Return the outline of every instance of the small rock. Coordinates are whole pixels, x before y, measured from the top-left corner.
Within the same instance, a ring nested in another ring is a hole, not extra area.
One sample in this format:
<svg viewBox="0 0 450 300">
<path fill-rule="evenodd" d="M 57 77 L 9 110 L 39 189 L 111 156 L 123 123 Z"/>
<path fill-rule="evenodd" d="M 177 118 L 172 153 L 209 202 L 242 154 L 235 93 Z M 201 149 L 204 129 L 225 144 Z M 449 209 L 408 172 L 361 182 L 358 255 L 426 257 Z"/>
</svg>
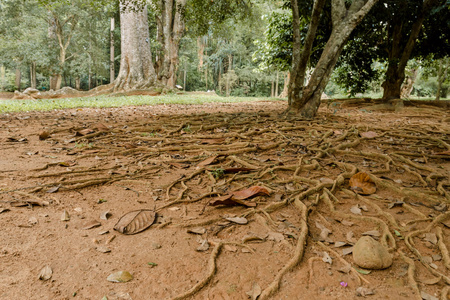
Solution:
<svg viewBox="0 0 450 300">
<path fill-rule="evenodd" d="M 107 278 L 108 281 L 113 282 L 127 282 L 133 279 L 133 276 L 127 271 L 120 271 L 109 275 Z"/>
<path fill-rule="evenodd" d="M 50 266 L 46 266 L 40 271 L 39 275 L 39 279 L 45 281 L 49 280 L 52 276 L 53 272 Z"/>
<path fill-rule="evenodd" d="M 390 267 L 392 264 L 392 256 L 385 247 L 375 240 L 369 236 L 362 236 L 353 247 L 353 258 L 355 263 L 359 266 L 365 269 L 384 269 Z"/>
<path fill-rule="evenodd" d="M 162 246 L 158 243 L 152 243 L 152 246 L 151 244 L 152 249 L 156 250 L 161 248 Z"/>
</svg>

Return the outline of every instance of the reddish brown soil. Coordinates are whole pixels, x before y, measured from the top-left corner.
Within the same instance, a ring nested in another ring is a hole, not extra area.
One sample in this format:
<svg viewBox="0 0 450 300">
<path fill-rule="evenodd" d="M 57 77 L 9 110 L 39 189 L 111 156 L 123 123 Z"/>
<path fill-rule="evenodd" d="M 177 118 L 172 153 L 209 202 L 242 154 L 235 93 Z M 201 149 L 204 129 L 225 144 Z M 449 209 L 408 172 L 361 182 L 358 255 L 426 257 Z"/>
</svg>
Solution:
<svg viewBox="0 0 450 300">
<path fill-rule="evenodd" d="M 118 109 L 85 109 L 0 115 L 0 299 L 249 299 L 247 292 L 261 288 L 263 294 L 257 299 L 359 299 L 355 290 L 361 286 L 375 291 L 368 299 L 420 299 L 419 292 L 447 300 L 450 262 L 448 252 L 450 245 L 449 179 L 450 121 L 448 110 L 426 107 L 405 108 L 399 112 L 373 111 L 368 107 L 330 105 L 322 108 L 314 122 L 280 115 L 286 107 L 284 102 L 253 102 L 238 104 L 210 104 L 199 106 L 174 106 L 130 107 Z M 352 254 L 345 255 L 335 242 L 347 242 L 350 231 L 358 240 L 365 232 L 374 230 L 380 233 L 379 241 L 389 247 L 394 259 L 393 265 L 385 270 L 373 270 L 368 274 L 340 271 L 348 264 L 361 271 L 353 262 Z M 124 235 L 112 229 L 124 213 L 140 209 L 157 210 L 157 219 L 149 229 L 134 235 Z M 252 186 L 261 186 L 271 192 L 244 201 L 256 203 L 255 207 L 209 205 L 219 197 Z M 349 190 L 349 178 L 358 171 L 369 173 L 378 188 L 373 195 L 358 196 Z M 107 282 L 108 275 L 121 270 L 128 271 L 135 277 L 127 283 Z M 54 271 L 50 280 L 39 280 L 39 273 L 47 265 Z M 249 223 L 241 225 L 227 221 L 225 217 L 245 217 Z M 349 209 L 358 204 L 364 209 L 360 215 L 353 214 Z M 93 135 L 75 136 L 81 129 L 93 129 Z M 321 237 L 321 225 L 332 231 L 326 238 Z M 102 223 L 100 227 L 85 229 L 92 220 Z M 204 239 L 210 246 L 206 251 L 197 251 Z M 48 139 L 40 140 L 38 136 L 43 130 L 51 134 Z M 200 235 L 187 232 L 198 227 L 206 232 Z M 331 264 L 323 261 L 324 251 L 333 259 Z M 112 214 L 108 220 L 99 219 L 106 210 Z M 221 172 L 233 167 L 241 169 L 238 173 Z M 69 214 L 71 220 L 61 221 L 64 210 Z M 372 130 L 377 135 L 363 137 Z M 107 247 L 111 252 L 100 252 Z"/>
</svg>

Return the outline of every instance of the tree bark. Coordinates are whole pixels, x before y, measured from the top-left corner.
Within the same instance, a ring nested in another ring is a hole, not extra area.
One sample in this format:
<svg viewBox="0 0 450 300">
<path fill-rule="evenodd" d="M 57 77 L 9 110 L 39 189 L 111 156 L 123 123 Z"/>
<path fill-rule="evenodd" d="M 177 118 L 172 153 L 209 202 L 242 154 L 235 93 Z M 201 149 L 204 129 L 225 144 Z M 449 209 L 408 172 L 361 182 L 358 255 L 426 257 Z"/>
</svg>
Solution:
<svg viewBox="0 0 450 300">
<path fill-rule="evenodd" d="M 402 29 L 406 24 L 402 23 L 410 20 L 401 20 L 395 17 L 392 22 L 389 39 L 391 46 L 389 49 L 389 55 L 388 68 L 386 74 L 386 78 L 382 85 L 384 90 L 382 100 L 387 101 L 394 99 L 399 99 L 401 96 L 401 87 L 405 78 L 405 70 L 422 27 L 423 22 L 433 7 L 437 2 L 437 0 L 424 0 L 421 11 L 413 23 L 409 37 L 407 42 L 403 49 L 401 48 L 400 43 L 402 39 Z"/>
<path fill-rule="evenodd" d="M 345 0 L 332 0 L 332 19 L 333 29 L 329 39 L 307 85 L 299 88 L 296 84 L 300 84 L 298 77 L 304 81 L 306 70 L 306 60 L 302 60 L 302 66 L 297 66 L 297 72 L 302 69 L 302 74 L 297 73 L 296 76 L 295 88 L 291 88 L 289 97 L 291 97 L 290 109 L 300 113 L 301 116 L 307 119 L 314 118 L 319 107 L 322 94 L 327 84 L 341 52 L 348 38 L 353 30 L 360 22 L 378 0 L 367 0 L 369 1 L 358 0 L 354 1 L 347 10 Z M 291 84 L 293 79 L 291 73 Z"/>
<path fill-rule="evenodd" d="M 115 20 L 113 16 L 110 20 L 111 21 L 110 30 L 110 83 L 114 82 L 115 76 L 115 55 L 114 40 Z"/>
<path fill-rule="evenodd" d="M 81 90 L 81 81 L 80 77 L 77 76 L 75 79 L 75 87 L 77 90 Z"/>
<path fill-rule="evenodd" d="M 156 75 L 152 61 L 150 49 L 150 43 L 147 13 L 147 4 L 142 7 L 138 7 L 133 1 L 127 0 L 121 0 L 120 5 L 121 37 L 121 61 L 119 73 L 114 83 L 114 91 L 122 90 L 141 89 L 152 87 L 155 83 Z"/>
<path fill-rule="evenodd" d="M 36 79 L 36 63 L 34 62 L 33 61 L 30 65 L 30 86 L 35 89 L 36 89 L 37 84 Z"/>
<path fill-rule="evenodd" d="M 281 98 L 285 98 L 288 97 L 288 89 L 290 78 L 290 72 L 287 72 L 287 76 L 286 74 L 284 78 L 284 83 L 283 90 L 279 96 L 277 97 Z"/>
<path fill-rule="evenodd" d="M 443 83 L 446 80 L 448 72 L 449 66 L 449 57 L 444 58 L 446 59 L 442 59 L 440 65 L 439 63 L 438 79 L 438 83 L 436 95 L 435 101 L 439 101 L 441 96 L 441 91 Z"/>
<path fill-rule="evenodd" d="M 15 72 L 15 84 L 17 88 L 18 91 L 21 91 L 21 72 L 19 68 L 17 68 Z"/>
<path fill-rule="evenodd" d="M 413 89 L 415 81 L 416 80 L 418 71 L 417 68 L 411 70 L 411 75 L 407 77 L 403 84 L 401 88 L 401 97 L 402 99 L 409 98 Z"/>
<path fill-rule="evenodd" d="M 5 84 L 5 76 L 6 71 L 4 65 L 0 65 L 0 89 L 3 90 L 4 90 Z"/>
</svg>

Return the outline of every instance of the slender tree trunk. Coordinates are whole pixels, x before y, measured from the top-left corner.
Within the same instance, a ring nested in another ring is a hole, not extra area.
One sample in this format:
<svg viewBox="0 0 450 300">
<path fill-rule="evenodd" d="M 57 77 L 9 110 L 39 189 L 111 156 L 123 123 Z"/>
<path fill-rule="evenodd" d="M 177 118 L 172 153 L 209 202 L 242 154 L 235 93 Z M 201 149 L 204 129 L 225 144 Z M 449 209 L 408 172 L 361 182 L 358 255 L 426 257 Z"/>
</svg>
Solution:
<svg viewBox="0 0 450 300">
<path fill-rule="evenodd" d="M 277 97 L 281 98 L 285 98 L 288 97 L 288 89 L 290 78 L 290 72 L 286 72 L 288 73 L 284 75 L 284 83 L 283 90 L 279 96 Z"/>
<path fill-rule="evenodd" d="M 306 87 L 300 89 L 301 99 L 298 94 L 289 95 L 292 100 L 290 104 L 290 109 L 294 110 L 301 114 L 304 118 L 310 119 L 315 117 L 320 104 L 321 97 L 346 41 L 355 27 L 360 23 L 363 18 L 378 0 L 369 0 L 366 2 L 362 0 L 353 1 L 347 10 L 345 0 L 332 0 L 332 21 L 333 29 L 330 37 L 326 44 L 321 56 Z M 297 81 L 300 76 L 304 80 L 306 69 L 306 62 L 302 68 L 298 67 L 297 70 L 304 68 L 303 74 L 296 73 Z M 291 88 L 291 93 L 297 90 Z"/>
<path fill-rule="evenodd" d="M 276 77 L 276 81 L 275 92 L 274 97 L 277 97 L 278 96 L 279 86 L 279 72 L 277 69 Z"/>
<path fill-rule="evenodd" d="M 183 90 L 186 91 L 186 86 L 187 70 L 187 63 L 185 63 L 184 73 L 183 86 Z"/>
<path fill-rule="evenodd" d="M 441 96 L 441 91 L 443 83 L 446 80 L 448 72 L 449 66 L 449 57 L 444 58 L 446 59 L 442 59 L 440 65 L 439 63 L 438 79 L 438 83 L 436 95 L 435 101 L 439 101 Z"/>
<path fill-rule="evenodd" d="M 80 77 L 77 76 L 75 79 L 75 87 L 77 90 L 81 90 L 81 81 Z"/>
<path fill-rule="evenodd" d="M 405 78 L 405 69 L 409 60 L 422 27 L 423 22 L 425 18 L 429 13 L 437 1 L 435 0 L 425 0 L 423 3 L 422 8 L 418 16 L 413 23 L 409 37 L 405 47 L 401 50 L 400 42 L 402 39 L 402 30 L 404 25 L 401 20 L 394 17 L 389 39 L 391 44 L 389 51 L 389 55 L 388 68 L 386 74 L 386 78 L 382 85 L 384 90 L 382 100 L 387 101 L 394 99 L 399 99 L 401 96 L 401 87 Z"/>
<path fill-rule="evenodd" d="M 407 77 L 403 84 L 401 88 L 401 97 L 402 99 L 409 98 L 413 89 L 415 81 L 417 77 L 418 70 L 416 69 L 412 69 L 411 71 L 411 75 Z"/>
<path fill-rule="evenodd" d="M 271 80 L 271 93 L 270 97 L 272 97 L 273 98 L 275 94 L 274 87 L 274 80 Z"/>
<path fill-rule="evenodd" d="M 113 16 L 110 20 L 111 21 L 110 34 L 110 83 L 114 82 L 115 76 L 115 55 L 114 40 L 115 20 Z"/>
<path fill-rule="evenodd" d="M 147 6 L 139 7 L 129 0 L 121 0 L 120 5 L 121 37 L 121 61 L 119 73 L 114 83 L 114 90 L 125 90 L 149 88 L 155 84 L 156 74 L 153 66 L 150 48 L 150 43 L 147 13 Z"/>
<path fill-rule="evenodd" d="M 203 42 L 202 41 L 202 37 L 198 37 L 197 40 L 197 48 L 198 62 L 199 60 L 198 67 L 198 71 L 201 71 L 202 67 L 203 69 L 204 57 L 204 52 L 205 46 Z"/>
<path fill-rule="evenodd" d="M 37 84 L 36 79 L 36 63 L 34 62 L 33 61 L 30 65 L 30 86 L 35 89 L 36 89 Z"/>
<path fill-rule="evenodd" d="M 5 86 L 5 79 L 6 71 L 4 65 L 1 65 L 0 68 L 0 89 L 3 90 L 4 90 Z"/>
<path fill-rule="evenodd" d="M 19 68 L 17 68 L 15 72 L 15 84 L 17 88 L 18 91 L 21 91 L 21 72 Z"/>
</svg>

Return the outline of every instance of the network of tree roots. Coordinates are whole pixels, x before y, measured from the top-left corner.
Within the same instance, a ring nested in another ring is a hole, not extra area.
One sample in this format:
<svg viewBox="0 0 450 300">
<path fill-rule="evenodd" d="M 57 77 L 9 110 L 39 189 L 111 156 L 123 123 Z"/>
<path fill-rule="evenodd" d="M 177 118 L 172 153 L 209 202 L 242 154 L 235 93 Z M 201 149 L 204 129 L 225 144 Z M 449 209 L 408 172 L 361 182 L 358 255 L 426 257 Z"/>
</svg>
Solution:
<svg viewBox="0 0 450 300">
<path fill-rule="evenodd" d="M 68 156 L 70 170 L 61 169 L 61 162 L 50 163 L 26 172 L 27 181 L 33 184 L 12 187 L 1 190 L 3 203 L 24 199 L 45 200 L 52 188 L 58 187 L 57 194 L 75 190 L 81 193 L 94 186 L 125 187 L 139 197 L 141 189 L 147 189 L 152 197 L 146 204 L 157 212 L 157 222 L 144 232 L 156 230 L 206 228 L 203 237 L 211 247 L 204 255 L 207 265 L 197 283 L 165 295 L 173 299 L 185 299 L 196 295 L 215 283 L 220 257 L 229 255 L 229 248 L 248 253 L 243 255 L 261 255 L 263 244 L 283 242 L 287 256 L 264 281 L 259 282 L 262 291 L 258 299 L 267 299 L 283 290 L 283 280 L 290 272 L 303 268 L 308 271 L 308 280 L 313 282 L 315 269 L 325 251 L 331 256 L 336 266 L 351 266 L 349 273 L 358 286 L 371 286 L 369 277 L 359 272 L 350 255 L 345 255 L 334 243 L 347 240 L 346 233 L 352 230 L 357 241 L 365 228 L 372 228 L 381 234 L 376 237 L 393 255 L 396 263 L 406 266 L 405 277 L 416 299 L 421 299 L 422 290 L 446 299 L 450 284 L 450 259 L 446 237 L 450 235 L 450 213 L 447 209 L 450 202 L 449 180 L 450 122 L 444 110 L 428 109 L 425 115 L 416 110 L 385 122 L 382 115 L 356 114 L 348 115 L 320 109 L 318 118 L 312 121 L 301 120 L 291 115 L 281 116 L 281 111 L 183 114 L 151 116 L 137 119 L 115 119 L 113 114 L 87 119 L 63 116 L 56 121 L 44 118 L 40 121 L 52 135 L 48 140 L 40 141 Z M 271 195 L 259 195 L 246 201 L 256 203 L 255 207 L 210 205 L 216 198 L 254 186 L 266 188 Z M 349 188 L 348 178 L 360 171 L 368 173 L 377 187 L 376 194 L 361 196 Z M 224 217 L 244 217 L 249 223 L 242 225 L 229 221 Z M 418 277 L 438 278 L 432 285 L 419 282 Z M 318 224 L 331 229 L 332 234 L 323 238 Z M 422 237 L 433 233 L 438 239 L 434 245 Z M 431 263 L 426 257 L 439 254 L 442 259 Z M 361 214 L 352 213 L 350 209 L 357 204 L 362 210 Z M 9 171 L 9 175 L 21 176 L 25 174 Z M 67 138 L 77 132 L 85 135 Z M 178 214 L 173 213 L 176 206 Z"/>
</svg>

